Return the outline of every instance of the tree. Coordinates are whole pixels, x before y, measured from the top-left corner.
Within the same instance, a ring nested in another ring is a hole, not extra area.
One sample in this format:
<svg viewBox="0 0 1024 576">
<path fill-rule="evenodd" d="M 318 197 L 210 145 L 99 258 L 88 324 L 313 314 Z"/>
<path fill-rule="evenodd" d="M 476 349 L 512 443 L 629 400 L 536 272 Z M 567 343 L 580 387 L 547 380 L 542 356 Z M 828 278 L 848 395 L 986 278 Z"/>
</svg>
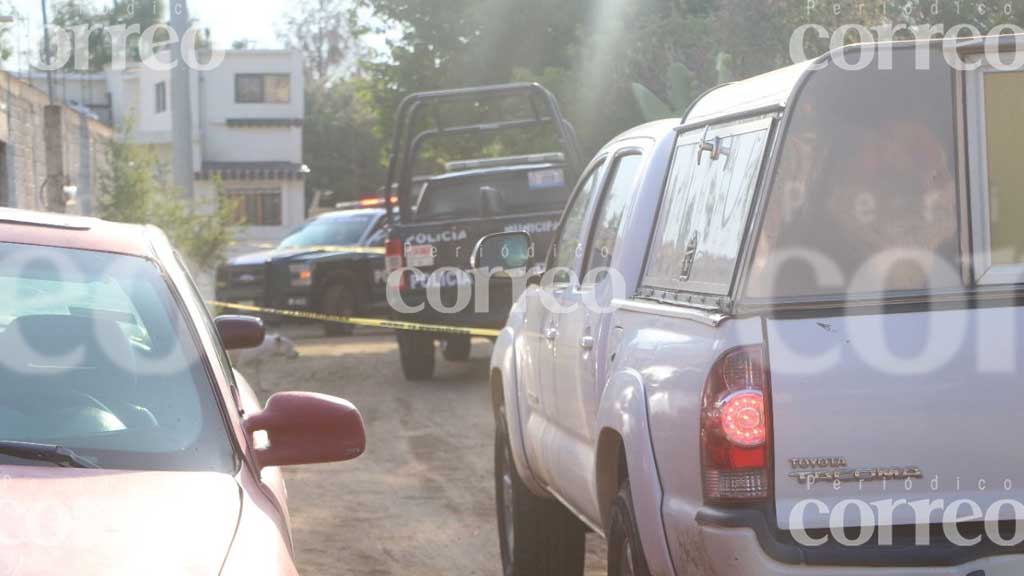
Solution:
<svg viewBox="0 0 1024 576">
<path fill-rule="evenodd" d="M 80 35 L 74 32 L 76 28 L 87 32 L 88 62 L 83 64 L 91 71 L 100 71 L 113 62 L 115 49 L 110 32 L 110 27 L 119 25 L 127 27 L 138 26 L 140 32 L 154 25 L 165 23 L 167 14 L 163 0 L 115 0 L 110 6 L 98 7 L 93 0 L 61 0 L 55 4 L 52 24 L 69 31 L 72 50 L 76 51 L 80 48 L 77 44 Z M 128 61 L 139 61 L 141 57 L 140 41 L 142 33 L 135 33 L 127 38 L 127 52 L 126 57 Z M 166 32 L 157 32 L 153 42 L 160 42 L 167 39 Z M 78 64 L 73 57 L 65 66 L 66 69 L 77 69 Z M 199 39 L 197 45 L 201 44 L 205 39 Z M 57 39 L 51 39 L 51 43 L 55 43 Z"/>
<path fill-rule="evenodd" d="M 307 190 L 311 196 L 314 191 L 332 192 L 326 196 L 334 202 L 357 199 L 374 193 L 384 182 L 384 173 L 380 153 L 380 143 L 373 131 L 372 117 L 358 100 L 354 83 L 337 81 L 327 85 L 307 88 L 306 99 L 307 121 L 304 130 L 304 145 L 306 161 L 312 172 L 307 178 Z"/>
<path fill-rule="evenodd" d="M 388 31 L 388 53 L 367 53 L 362 65 L 367 77 L 361 84 L 362 97 L 375 113 L 375 125 L 378 136 L 389 140 L 395 111 L 401 98 L 410 93 L 428 90 L 507 82 L 514 78 L 526 78 L 557 74 L 572 68 L 573 57 L 570 48 L 591 4 L 588 0 L 532 0 L 480 2 L 476 0 L 360 0 L 360 5 L 372 13 L 374 19 L 379 22 L 378 32 Z"/>
<path fill-rule="evenodd" d="M 121 222 L 152 224 L 164 230 L 174 245 L 195 265 L 201 269 L 209 269 L 222 260 L 226 249 L 234 236 L 235 207 L 223 193 L 222 186 L 217 181 L 215 198 L 210 204 L 191 204 L 184 199 L 179 191 L 159 175 L 168 173 L 151 146 L 130 143 L 124 139 L 123 136 L 114 140 L 109 147 L 106 170 L 101 174 L 101 194 L 98 199 L 98 215 L 104 219 Z"/>
<path fill-rule="evenodd" d="M 306 73 L 304 147 L 305 161 L 312 171 L 306 182 L 307 202 L 319 192 L 323 199 L 331 203 L 356 199 L 372 194 L 384 183 L 380 152 L 380 143 L 373 130 L 372 118 L 357 93 L 359 81 L 347 77 L 353 72 L 361 50 L 359 35 L 362 31 L 356 24 L 354 8 L 348 0 L 301 0 L 294 11 L 289 14 L 279 35 L 288 46 L 301 50 L 305 58 Z"/>
<path fill-rule="evenodd" d="M 668 102 L 664 101 L 650 90 L 641 84 L 634 82 L 632 86 L 633 93 L 639 107 L 646 120 L 650 121 L 677 116 L 681 117 L 692 101 L 693 95 L 691 90 L 692 74 L 682 63 L 675 63 L 670 66 L 668 73 L 669 81 L 669 91 Z"/>
<path fill-rule="evenodd" d="M 348 0 L 300 0 L 295 10 L 286 16 L 284 27 L 277 33 L 286 46 L 301 50 L 305 58 L 308 79 L 314 83 L 326 83 L 345 74 L 345 67 L 354 63 L 358 57 L 358 32 L 355 21 L 355 15 Z"/>
</svg>

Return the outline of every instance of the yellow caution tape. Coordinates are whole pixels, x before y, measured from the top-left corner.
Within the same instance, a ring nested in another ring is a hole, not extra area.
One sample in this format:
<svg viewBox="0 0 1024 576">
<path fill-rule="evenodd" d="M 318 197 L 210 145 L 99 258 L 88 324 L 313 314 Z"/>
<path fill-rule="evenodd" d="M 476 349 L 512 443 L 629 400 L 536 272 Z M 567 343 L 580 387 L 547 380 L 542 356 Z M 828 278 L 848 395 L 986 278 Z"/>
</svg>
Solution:
<svg viewBox="0 0 1024 576">
<path fill-rule="evenodd" d="M 365 318 L 347 317 L 304 311 L 267 308 L 258 306 L 216 301 L 208 301 L 209 305 L 225 309 L 273 315 L 367 327 L 385 328 L 403 331 L 425 332 L 495 338 L 500 334 L 501 330 L 458 327 Z"/>
</svg>

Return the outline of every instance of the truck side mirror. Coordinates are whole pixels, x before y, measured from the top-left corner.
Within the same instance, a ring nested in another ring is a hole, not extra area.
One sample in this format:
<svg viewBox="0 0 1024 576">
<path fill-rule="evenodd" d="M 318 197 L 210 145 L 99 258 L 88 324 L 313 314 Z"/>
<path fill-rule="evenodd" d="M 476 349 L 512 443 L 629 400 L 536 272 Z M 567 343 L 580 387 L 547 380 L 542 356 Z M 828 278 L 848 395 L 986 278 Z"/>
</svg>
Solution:
<svg viewBox="0 0 1024 576">
<path fill-rule="evenodd" d="M 471 260 L 471 267 L 475 269 L 502 270 L 513 270 L 530 268 L 534 259 L 534 247 L 532 237 L 526 232 L 506 232 L 484 236 L 476 245 Z"/>
</svg>

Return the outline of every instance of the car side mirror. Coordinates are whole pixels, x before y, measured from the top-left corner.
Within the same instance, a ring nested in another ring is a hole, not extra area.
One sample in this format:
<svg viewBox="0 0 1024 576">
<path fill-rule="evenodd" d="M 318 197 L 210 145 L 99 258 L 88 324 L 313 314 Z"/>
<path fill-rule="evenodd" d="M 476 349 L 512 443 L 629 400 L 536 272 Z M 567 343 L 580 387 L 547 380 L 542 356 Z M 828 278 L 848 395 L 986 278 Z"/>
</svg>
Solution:
<svg viewBox="0 0 1024 576">
<path fill-rule="evenodd" d="M 263 344 L 266 334 L 265 328 L 262 320 L 258 318 L 249 316 L 226 315 L 215 318 L 215 324 L 224 347 L 228 350 L 236 350 L 256 348 Z"/>
<path fill-rule="evenodd" d="M 524 232 L 507 232 L 489 235 L 482 238 L 475 247 L 471 260 L 471 268 L 475 269 L 502 270 L 513 270 L 529 268 L 533 264 L 534 246 L 531 235 Z"/>
<path fill-rule="evenodd" d="M 365 452 L 365 429 L 361 415 L 356 407 L 347 401 L 332 396 L 302 392 L 285 392 L 276 394 L 269 399 L 264 410 L 248 417 L 242 422 L 246 432 L 251 437 L 256 432 L 266 432 L 269 445 L 255 449 L 257 464 L 260 469 L 267 467 L 326 463 L 353 460 Z"/>
</svg>

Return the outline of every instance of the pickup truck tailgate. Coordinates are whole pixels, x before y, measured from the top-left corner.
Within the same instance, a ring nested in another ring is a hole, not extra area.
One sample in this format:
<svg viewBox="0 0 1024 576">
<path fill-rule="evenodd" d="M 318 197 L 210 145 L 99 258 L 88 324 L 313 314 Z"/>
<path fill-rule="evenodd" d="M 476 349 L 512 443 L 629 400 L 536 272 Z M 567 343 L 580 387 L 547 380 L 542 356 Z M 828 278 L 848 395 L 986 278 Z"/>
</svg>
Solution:
<svg viewBox="0 0 1024 576">
<path fill-rule="evenodd" d="M 992 506 L 1002 500 L 1024 499 L 1024 452 L 1019 445 L 1024 425 L 1024 385 L 1017 359 L 1022 353 L 1017 338 L 1024 326 L 1024 310 L 1015 307 L 987 308 L 765 320 L 771 373 L 774 437 L 775 489 L 777 524 L 782 529 L 869 525 L 940 524 L 945 510 L 962 498 L 975 503 L 984 514 L 992 508 L 1001 520 L 1024 519 L 1021 506 Z M 938 507 L 929 514 L 915 512 L 914 501 L 927 501 Z M 861 518 L 862 509 L 846 501 L 866 502 L 873 517 Z M 895 505 L 890 518 L 874 503 L 887 501 Z M 973 506 L 964 503 L 956 513 L 958 517 L 971 516 Z"/>
</svg>

